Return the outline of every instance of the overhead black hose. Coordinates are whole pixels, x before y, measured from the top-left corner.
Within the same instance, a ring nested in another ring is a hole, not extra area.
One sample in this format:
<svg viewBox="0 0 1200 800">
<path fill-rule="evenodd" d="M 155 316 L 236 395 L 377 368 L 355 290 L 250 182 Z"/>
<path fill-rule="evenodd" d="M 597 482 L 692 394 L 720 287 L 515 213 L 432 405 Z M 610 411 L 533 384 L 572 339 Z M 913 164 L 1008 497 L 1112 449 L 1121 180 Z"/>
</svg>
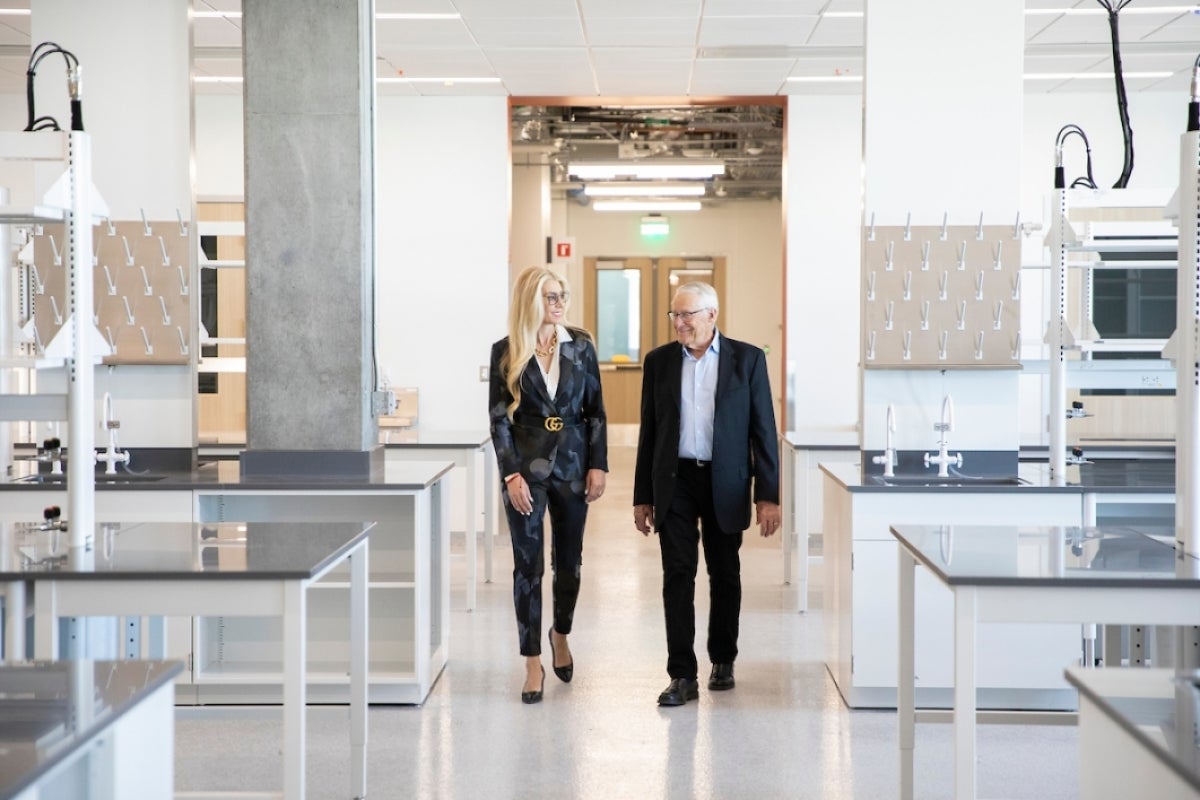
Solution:
<svg viewBox="0 0 1200 800">
<path fill-rule="evenodd" d="M 80 70 L 78 60 L 70 51 L 65 50 L 54 42 L 43 42 L 35 47 L 31 53 L 28 63 L 26 85 L 28 119 L 25 131 L 34 131 L 48 129 L 61 130 L 57 120 L 50 116 L 37 117 L 35 110 L 34 81 L 38 66 L 46 57 L 56 54 L 61 54 L 66 62 L 68 77 L 68 89 L 71 113 L 71 130 L 83 131 L 82 108 L 80 97 Z"/>
<path fill-rule="evenodd" d="M 1081 127 L 1075 124 L 1067 124 L 1062 127 L 1056 136 L 1055 151 L 1055 168 L 1054 189 L 1066 188 L 1065 171 L 1063 164 L 1063 152 L 1067 138 L 1073 134 L 1082 139 L 1085 147 L 1086 155 L 1086 174 L 1076 179 L 1070 184 L 1071 188 L 1083 187 L 1093 189 L 1097 188 L 1093 177 L 1091 153 L 1089 140 Z"/>
<path fill-rule="evenodd" d="M 1107 11 L 1111 36 L 1115 80 L 1118 105 L 1124 143 L 1124 160 L 1122 172 L 1112 188 L 1126 188 L 1132 171 L 1134 158 L 1132 129 L 1130 124 L 1127 95 L 1124 82 L 1119 40 L 1118 21 L 1119 11 L 1129 4 L 1130 0 L 1120 0 L 1115 5 L 1109 0 L 1097 0 Z"/>
<path fill-rule="evenodd" d="M 1200 56 L 1198 56 L 1193 67 L 1193 76 L 1191 81 L 1186 130 L 1190 132 L 1200 130 Z"/>
</svg>

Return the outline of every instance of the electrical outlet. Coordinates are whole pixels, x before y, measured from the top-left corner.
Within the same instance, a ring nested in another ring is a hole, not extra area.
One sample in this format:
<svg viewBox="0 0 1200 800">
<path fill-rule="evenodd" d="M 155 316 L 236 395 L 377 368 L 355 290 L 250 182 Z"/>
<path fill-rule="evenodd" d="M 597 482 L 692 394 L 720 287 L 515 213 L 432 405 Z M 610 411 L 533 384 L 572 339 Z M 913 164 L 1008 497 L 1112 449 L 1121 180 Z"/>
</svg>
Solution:
<svg viewBox="0 0 1200 800">
<path fill-rule="evenodd" d="M 479 366 L 479 382 L 489 382 L 489 368 L 486 366 Z"/>
</svg>

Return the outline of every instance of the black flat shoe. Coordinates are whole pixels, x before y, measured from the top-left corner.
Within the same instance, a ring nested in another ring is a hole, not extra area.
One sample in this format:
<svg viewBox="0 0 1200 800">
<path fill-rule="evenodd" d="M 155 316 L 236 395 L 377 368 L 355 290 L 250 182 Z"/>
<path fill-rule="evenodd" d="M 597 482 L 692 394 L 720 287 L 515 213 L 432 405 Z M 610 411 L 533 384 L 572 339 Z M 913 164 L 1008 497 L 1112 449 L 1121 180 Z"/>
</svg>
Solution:
<svg viewBox="0 0 1200 800">
<path fill-rule="evenodd" d="M 541 667 L 541 684 L 539 689 L 532 691 L 521 691 L 521 699 L 524 704 L 534 704 L 543 701 L 544 692 L 545 672 L 544 667 Z"/>
<path fill-rule="evenodd" d="M 555 664 L 555 652 L 553 636 L 553 628 L 549 635 L 550 648 L 552 652 L 552 667 L 555 674 L 560 680 L 567 683 L 571 682 L 573 675 L 573 656 L 571 662 L 565 666 L 560 667 Z"/>
<path fill-rule="evenodd" d="M 729 690 L 735 688 L 734 669 L 733 663 L 714 663 L 708 684 L 709 689 L 715 691 Z"/>
<path fill-rule="evenodd" d="M 658 696 L 658 706 L 683 706 L 690 700 L 697 700 L 699 696 L 697 679 L 673 679 L 667 688 Z"/>
</svg>

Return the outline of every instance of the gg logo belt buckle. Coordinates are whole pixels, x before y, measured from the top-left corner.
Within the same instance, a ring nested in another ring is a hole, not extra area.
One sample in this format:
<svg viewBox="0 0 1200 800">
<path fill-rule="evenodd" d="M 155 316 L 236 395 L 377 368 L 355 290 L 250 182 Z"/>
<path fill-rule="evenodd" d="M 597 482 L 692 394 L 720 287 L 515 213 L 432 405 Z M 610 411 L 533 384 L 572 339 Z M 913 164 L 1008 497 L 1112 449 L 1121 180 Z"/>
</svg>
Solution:
<svg viewBox="0 0 1200 800">
<path fill-rule="evenodd" d="M 545 418 L 544 423 L 544 427 L 547 431 L 556 432 L 563 429 L 563 421 L 561 417 L 555 416 Z"/>
</svg>

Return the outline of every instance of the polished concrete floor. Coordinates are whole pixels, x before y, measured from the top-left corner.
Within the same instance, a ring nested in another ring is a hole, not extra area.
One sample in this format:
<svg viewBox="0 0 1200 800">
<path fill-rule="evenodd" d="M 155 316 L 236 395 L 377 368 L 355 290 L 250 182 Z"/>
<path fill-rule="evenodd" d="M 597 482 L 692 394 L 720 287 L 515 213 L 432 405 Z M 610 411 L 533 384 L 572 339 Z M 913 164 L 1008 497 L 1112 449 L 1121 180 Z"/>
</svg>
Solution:
<svg viewBox="0 0 1200 800">
<path fill-rule="evenodd" d="M 455 557 L 450 662 L 423 707 L 372 707 L 369 716 L 369 798 L 387 798 L 720 798 L 817 798 L 832 800 L 897 798 L 896 715 L 886 711 L 851 711 L 845 707 L 823 663 L 819 571 L 815 572 L 808 614 L 792 612 L 791 588 L 782 584 L 781 542 L 748 532 L 743 550 L 744 598 L 736 690 L 720 693 L 701 691 L 700 700 L 677 708 L 659 708 L 654 701 L 667 683 L 657 541 L 634 530 L 631 509 L 632 447 L 613 447 L 607 494 L 592 508 L 585 542 L 584 584 L 571 641 L 576 665 L 573 683 L 563 684 L 551 674 L 548 646 L 543 656 L 548 672 L 544 703 L 527 707 L 518 700 L 523 677 L 511 604 L 511 559 L 506 535 L 497 542 L 495 581 L 480 587 L 476 611 L 463 611 L 463 557 Z M 277 787 L 279 722 L 256 714 L 210 712 L 202 718 L 183 718 L 177 725 L 177 786 L 181 789 L 261 790 Z M 1078 734 L 1073 727 L 980 726 L 978 751 L 980 796 L 1046 800 L 1078 797 Z M 310 798 L 348 797 L 346 713 L 342 709 L 314 708 L 309 711 L 308 794 Z M 920 798 L 951 798 L 951 731 L 949 725 L 918 725 L 916 796 Z M 697 598 L 701 671 L 708 673 L 703 644 L 706 584 L 701 576 Z"/>
</svg>

